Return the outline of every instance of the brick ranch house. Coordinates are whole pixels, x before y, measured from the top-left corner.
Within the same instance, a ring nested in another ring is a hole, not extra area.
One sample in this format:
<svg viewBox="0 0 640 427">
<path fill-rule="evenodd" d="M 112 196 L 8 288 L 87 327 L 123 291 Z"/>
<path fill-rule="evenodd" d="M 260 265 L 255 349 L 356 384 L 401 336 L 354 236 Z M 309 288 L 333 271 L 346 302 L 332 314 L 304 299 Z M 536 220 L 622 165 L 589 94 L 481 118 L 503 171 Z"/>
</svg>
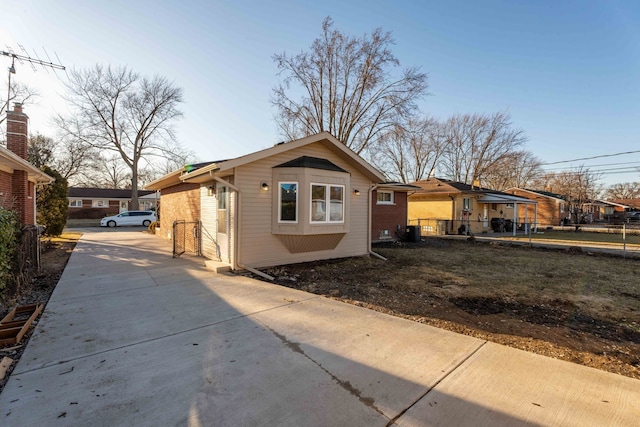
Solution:
<svg viewBox="0 0 640 427">
<path fill-rule="evenodd" d="M 173 239 L 175 221 L 200 221 L 200 251 L 205 257 L 226 263 L 234 269 L 244 269 L 253 271 L 257 268 L 325 259 L 367 255 L 371 253 L 372 197 L 376 185 L 384 180 L 383 175 L 368 163 L 326 131 L 234 159 L 193 165 L 166 175 L 148 184 L 147 189 L 160 191 L 160 226 L 156 233 L 162 238 Z M 388 190 L 381 186 L 380 192 Z M 406 224 L 406 216 L 401 224 Z"/>
<path fill-rule="evenodd" d="M 36 224 L 36 194 L 38 186 L 49 184 L 55 180 L 27 161 L 28 139 L 28 117 L 22 110 L 21 103 L 15 103 L 14 110 L 7 112 L 7 148 L 0 147 L 0 208 L 17 210 L 21 224 L 31 225 Z"/>
<path fill-rule="evenodd" d="M 78 187 L 69 187 L 68 192 L 68 206 L 67 219 L 99 219 L 104 217 L 118 214 L 131 209 L 131 203 L 132 191 L 127 189 L 88 188 Z M 156 209 L 157 199 L 156 191 L 148 191 L 138 190 L 139 206 L 140 210 Z"/>
</svg>

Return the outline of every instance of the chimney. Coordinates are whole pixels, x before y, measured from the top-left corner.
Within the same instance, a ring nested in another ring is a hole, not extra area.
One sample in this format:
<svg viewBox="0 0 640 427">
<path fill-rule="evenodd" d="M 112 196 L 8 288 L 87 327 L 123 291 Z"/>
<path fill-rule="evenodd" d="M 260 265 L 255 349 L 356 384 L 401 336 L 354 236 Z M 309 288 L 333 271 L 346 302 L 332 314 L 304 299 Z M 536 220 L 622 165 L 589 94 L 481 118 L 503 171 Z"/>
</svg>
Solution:
<svg viewBox="0 0 640 427">
<path fill-rule="evenodd" d="M 7 149 L 11 151 L 26 160 L 27 158 L 28 136 L 28 116 L 22 112 L 22 103 L 15 102 L 13 111 L 7 111 Z"/>
<path fill-rule="evenodd" d="M 26 160 L 27 158 L 28 136 L 28 116 L 22 112 L 22 103 L 14 103 L 14 111 L 7 111 L 7 148 L 18 156 Z M 30 188 L 27 171 L 21 170 L 15 170 L 12 175 L 11 179 L 12 193 L 14 200 L 14 205 L 19 214 L 21 222 L 25 224 L 30 224 L 34 222 L 34 210 L 35 208 L 32 195 L 30 193 Z"/>
</svg>

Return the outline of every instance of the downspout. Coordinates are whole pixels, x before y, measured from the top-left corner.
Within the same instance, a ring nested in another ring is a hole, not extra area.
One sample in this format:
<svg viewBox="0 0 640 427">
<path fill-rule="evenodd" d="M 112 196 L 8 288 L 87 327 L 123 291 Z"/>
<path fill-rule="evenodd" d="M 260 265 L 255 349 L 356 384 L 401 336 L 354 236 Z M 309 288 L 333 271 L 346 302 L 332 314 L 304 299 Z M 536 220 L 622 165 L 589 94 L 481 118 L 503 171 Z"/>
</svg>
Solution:
<svg viewBox="0 0 640 427">
<path fill-rule="evenodd" d="M 211 178 L 220 183 L 228 187 L 235 192 L 237 196 L 235 214 L 233 220 L 233 250 L 231 266 L 233 270 L 243 269 L 262 277 L 273 282 L 274 277 L 253 268 L 241 265 L 238 261 L 239 247 L 240 243 L 239 234 L 238 223 L 240 215 L 241 195 L 240 189 L 234 185 L 213 174 L 213 171 L 209 171 Z M 235 175 L 235 168 L 234 170 L 234 177 Z"/>
<path fill-rule="evenodd" d="M 451 230 L 447 230 L 447 232 L 454 233 L 454 229 L 455 223 L 457 216 L 455 198 L 450 194 L 448 194 L 448 195 L 452 201 L 452 212 L 451 219 L 452 217 L 451 226 Z"/>
<path fill-rule="evenodd" d="M 373 184 L 375 185 L 370 186 L 368 193 L 367 207 L 368 211 L 368 216 L 367 239 L 367 245 L 369 254 L 384 261 L 388 261 L 385 257 L 372 251 L 371 246 L 372 239 L 371 235 L 372 219 L 372 192 L 380 186 L 377 184 Z"/>
<path fill-rule="evenodd" d="M 512 231 L 512 235 L 515 237 L 517 233 L 516 234 L 517 226 L 517 222 L 518 206 L 517 202 L 514 201 L 513 220 Z"/>
</svg>

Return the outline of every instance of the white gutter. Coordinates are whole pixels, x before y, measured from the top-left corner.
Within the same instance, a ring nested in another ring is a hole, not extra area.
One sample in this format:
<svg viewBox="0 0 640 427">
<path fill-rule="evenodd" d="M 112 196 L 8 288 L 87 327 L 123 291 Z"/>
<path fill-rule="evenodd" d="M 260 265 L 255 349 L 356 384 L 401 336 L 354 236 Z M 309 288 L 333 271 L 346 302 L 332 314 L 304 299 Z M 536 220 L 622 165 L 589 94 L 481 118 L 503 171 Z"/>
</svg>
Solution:
<svg viewBox="0 0 640 427">
<path fill-rule="evenodd" d="M 378 188 L 380 184 L 375 184 L 369 188 L 368 195 L 367 205 L 368 215 L 367 240 L 368 253 L 382 260 L 387 261 L 385 257 L 372 251 L 371 246 L 372 239 L 371 235 L 372 219 L 372 192 Z"/>
</svg>

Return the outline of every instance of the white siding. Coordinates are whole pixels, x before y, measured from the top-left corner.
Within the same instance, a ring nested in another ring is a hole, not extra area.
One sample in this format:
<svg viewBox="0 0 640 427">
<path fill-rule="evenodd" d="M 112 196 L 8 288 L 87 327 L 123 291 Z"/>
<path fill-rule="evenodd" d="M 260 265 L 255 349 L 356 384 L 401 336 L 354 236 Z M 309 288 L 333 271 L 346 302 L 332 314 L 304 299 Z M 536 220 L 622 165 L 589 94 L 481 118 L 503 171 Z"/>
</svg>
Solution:
<svg viewBox="0 0 640 427">
<path fill-rule="evenodd" d="M 217 200 L 214 190 L 213 195 L 209 196 L 208 186 L 216 185 L 212 182 L 210 183 L 204 184 L 200 187 L 201 215 L 201 231 L 202 253 L 207 258 L 215 260 L 219 260 L 219 255 L 216 242 Z"/>
</svg>

